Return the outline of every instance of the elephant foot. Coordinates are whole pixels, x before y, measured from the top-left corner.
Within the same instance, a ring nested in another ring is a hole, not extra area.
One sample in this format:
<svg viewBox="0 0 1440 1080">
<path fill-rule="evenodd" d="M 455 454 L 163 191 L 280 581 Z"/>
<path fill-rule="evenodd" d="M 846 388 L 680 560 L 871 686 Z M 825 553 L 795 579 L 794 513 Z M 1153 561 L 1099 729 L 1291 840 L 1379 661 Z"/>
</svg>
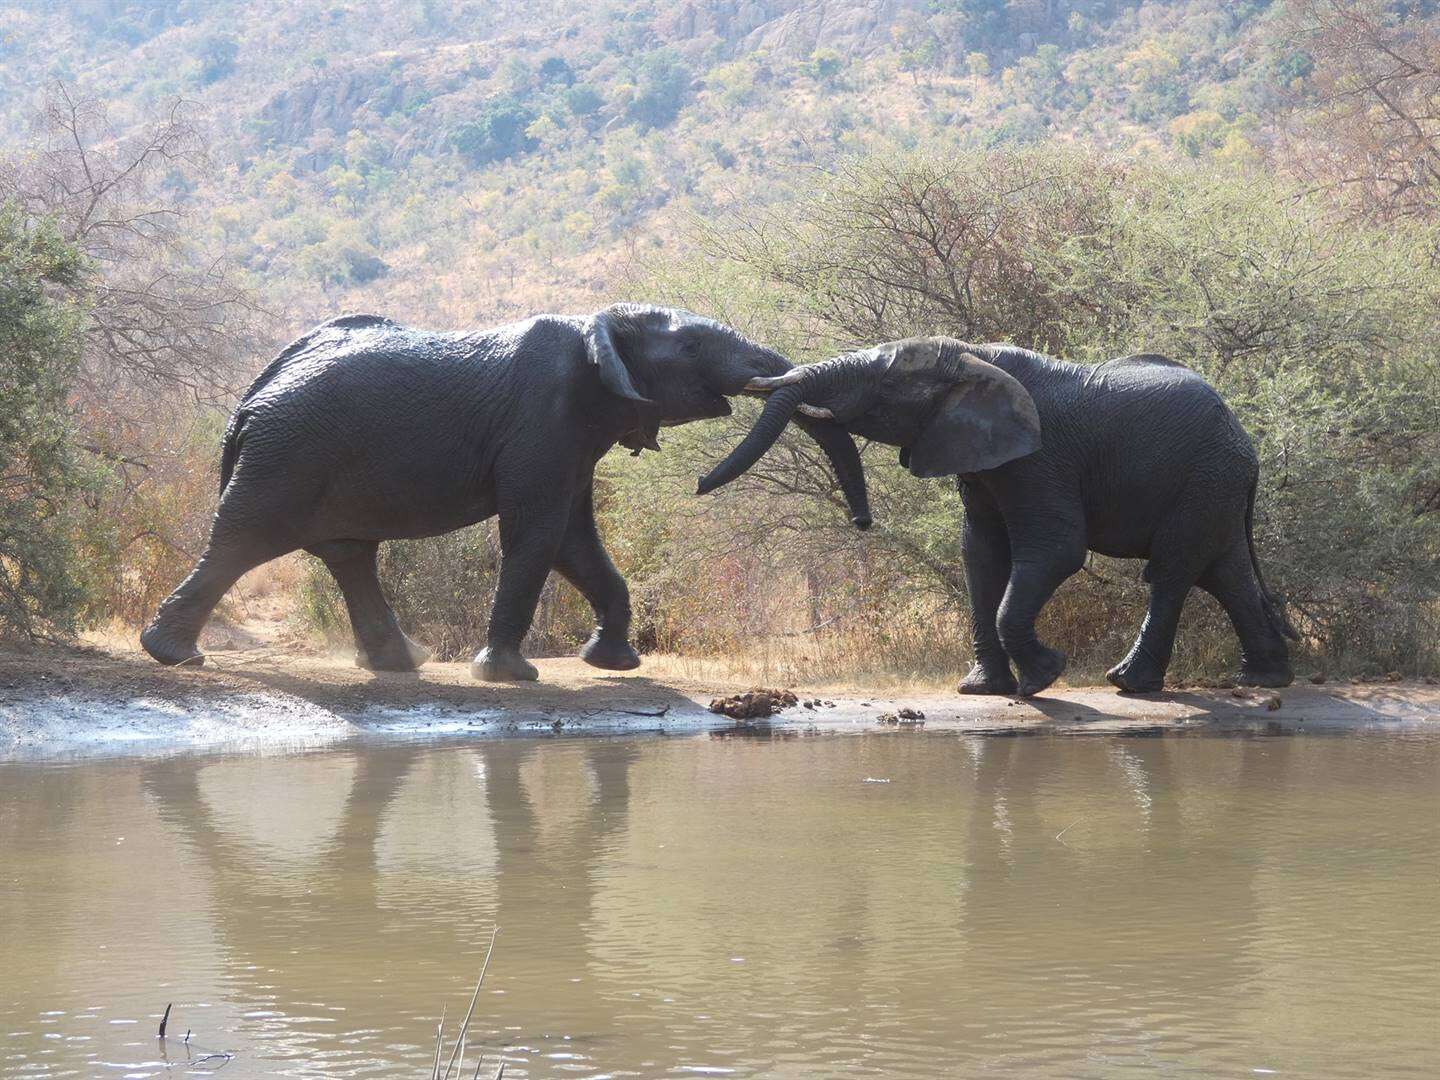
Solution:
<svg viewBox="0 0 1440 1080">
<path fill-rule="evenodd" d="M 1105 673 L 1107 680 L 1123 693 L 1146 693 L 1159 692 L 1163 687 L 1165 673 L 1140 660 L 1128 657 Z"/>
<path fill-rule="evenodd" d="M 1019 696 L 1026 697 L 1034 696 L 1049 687 L 1065 669 L 1068 657 L 1062 652 L 1042 645 L 1024 662 L 1016 660 L 1016 667 L 1019 673 L 1018 692 Z"/>
<path fill-rule="evenodd" d="M 1281 688 L 1291 685 L 1294 679 L 1293 671 L 1288 664 L 1262 668 L 1243 665 L 1237 680 L 1238 685 L 1271 688 Z"/>
<path fill-rule="evenodd" d="M 490 682 L 533 681 L 538 680 L 538 669 L 523 658 L 517 650 L 487 645 L 472 661 L 471 672 L 473 679 Z"/>
<path fill-rule="evenodd" d="M 189 666 L 202 666 L 204 662 L 204 654 L 199 651 L 193 641 L 188 643 L 177 641 L 171 636 L 166 634 L 157 622 L 153 622 L 140 634 L 140 642 L 145 651 L 161 664 L 168 666 L 184 665 Z"/>
<path fill-rule="evenodd" d="M 603 638 L 597 630 L 582 648 L 579 655 L 588 665 L 607 670 L 624 671 L 636 669 L 641 663 L 638 653 L 625 641 Z"/>
<path fill-rule="evenodd" d="M 416 670 L 433 656 L 429 649 L 413 641 L 402 633 L 397 640 L 388 641 L 383 648 L 377 650 L 372 654 L 368 653 L 363 646 L 357 649 L 355 655 L 355 665 L 365 670 L 376 671 L 407 672 Z"/>
<path fill-rule="evenodd" d="M 993 671 L 977 662 L 956 688 L 960 694 L 1013 696 L 1017 692 L 1018 685 L 1008 666 L 999 671 Z"/>
</svg>

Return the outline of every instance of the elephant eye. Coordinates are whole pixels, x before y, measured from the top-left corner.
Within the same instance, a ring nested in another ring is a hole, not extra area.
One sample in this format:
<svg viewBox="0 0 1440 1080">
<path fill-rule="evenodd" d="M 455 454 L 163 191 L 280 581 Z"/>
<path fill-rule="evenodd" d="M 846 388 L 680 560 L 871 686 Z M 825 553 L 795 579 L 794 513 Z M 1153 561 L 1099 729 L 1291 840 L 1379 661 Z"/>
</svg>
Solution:
<svg viewBox="0 0 1440 1080">
<path fill-rule="evenodd" d="M 681 346 L 681 353 L 688 358 L 695 358 L 699 356 L 701 351 L 701 345 L 699 341 L 693 338 L 684 341 Z"/>
</svg>

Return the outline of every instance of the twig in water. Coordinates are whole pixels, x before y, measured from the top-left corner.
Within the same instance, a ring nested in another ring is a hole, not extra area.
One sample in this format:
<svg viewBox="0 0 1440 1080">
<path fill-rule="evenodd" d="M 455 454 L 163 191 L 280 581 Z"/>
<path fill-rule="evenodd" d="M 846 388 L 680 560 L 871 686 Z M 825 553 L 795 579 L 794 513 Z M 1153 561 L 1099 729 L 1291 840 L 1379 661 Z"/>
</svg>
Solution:
<svg viewBox="0 0 1440 1080">
<path fill-rule="evenodd" d="M 439 1064 L 442 1051 L 443 1041 L 443 1028 L 446 1010 L 446 1006 L 442 1006 L 442 1016 L 437 1027 L 437 1038 L 434 1061 L 432 1069 L 432 1080 L 438 1080 L 439 1076 Z"/>
<path fill-rule="evenodd" d="M 456 1063 L 456 1059 L 464 1042 L 466 1034 L 491 957 L 499 930 L 498 925 L 493 929 L 491 941 L 468 1009 L 461 1026 L 456 1047 L 451 1056 L 444 1073 L 443 1080 L 449 1080 L 452 1068 Z"/>
<path fill-rule="evenodd" d="M 190 1041 L 193 1031 L 188 1028 L 180 1041 L 186 1048 L 188 1067 L 192 1069 L 198 1064 L 216 1061 L 224 1063 L 234 1060 L 235 1055 L 227 1051 L 212 1051 L 204 1048 L 192 1047 Z M 168 1064 L 168 1054 L 165 1050 L 168 1024 L 174 1003 L 167 1003 L 157 1031 L 157 1037 L 162 1051 Z M 192 1057 L 192 1053 L 199 1053 L 200 1057 Z"/>
<path fill-rule="evenodd" d="M 1054 839 L 1063 843 L 1062 837 L 1082 819 L 1078 819 L 1057 833 Z"/>
</svg>

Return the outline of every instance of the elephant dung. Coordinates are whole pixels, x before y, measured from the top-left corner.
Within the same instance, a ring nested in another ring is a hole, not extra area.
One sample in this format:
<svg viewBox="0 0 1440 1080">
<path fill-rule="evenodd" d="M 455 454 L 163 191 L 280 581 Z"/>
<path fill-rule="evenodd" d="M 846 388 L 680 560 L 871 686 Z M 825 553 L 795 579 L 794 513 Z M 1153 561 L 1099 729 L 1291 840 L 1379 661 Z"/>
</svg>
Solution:
<svg viewBox="0 0 1440 1080">
<path fill-rule="evenodd" d="M 883 713 L 877 718 L 877 722 L 883 725 L 911 727 L 924 727 L 924 712 L 904 707 L 893 713 Z"/>
<path fill-rule="evenodd" d="M 752 688 L 740 694 L 712 699 L 709 706 L 710 711 L 740 720 L 769 717 L 784 709 L 798 704 L 798 699 L 794 692 L 788 689 L 766 688 Z"/>
</svg>

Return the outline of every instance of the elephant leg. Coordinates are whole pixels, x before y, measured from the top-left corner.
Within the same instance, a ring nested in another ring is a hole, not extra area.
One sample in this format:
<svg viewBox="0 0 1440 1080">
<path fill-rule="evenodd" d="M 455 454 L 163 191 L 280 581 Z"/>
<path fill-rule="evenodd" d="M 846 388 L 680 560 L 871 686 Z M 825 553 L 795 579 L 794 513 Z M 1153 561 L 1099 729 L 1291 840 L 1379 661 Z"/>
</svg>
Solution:
<svg viewBox="0 0 1440 1080">
<path fill-rule="evenodd" d="M 1086 550 L 1082 532 L 1068 537 L 1052 534 L 1045 544 L 1018 545 L 1012 529 L 1012 563 L 1010 577 L 997 617 L 997 628 L 1003 647 L 1014 663 L 1018 674 L 1018 691 L 1021 696 L 1032 696 L 1050 686 L 1064 670 L 1067 658 L 1065 654 L 1042 643 L 1036 634 L 1035 622 L 1041 610 L 1059 586 L 1082 567 Z"/>
<path fill-rule="evenodd" d="M 580 657 L 590 665 L 607 670 L 631 670 L 639 666 L 640 658 L 628 641 L 631 613 L 627 585 L 606 552 L 594 519 L 593 492 L 588 486 L 576 502 L 565 537 L 555 560 L 555 568 L 583 594 L 597 616 L 597 627 L 581 650 Z"/>
<path fill-rule="evenodd" d="M 1107 672 L 1107 679 L 1123 692 L 1153 692 L 1162 689 L 1183 607 L 1194 580 L 1189 574 L 1163 571 L 1153 559 L 1146 569 L 1146 577 L 1150 582 L 1150 596 L 1146 614 L 1139 635 L 1124 659 Z"/>
<path fill-rule="evenodd" d="M 384 596 L 377 574 L 378 541 L 334 540 L 311 545 L 306 549 L 323 560 L 343 594 L 357 646 L 355 661 L 357 666 L 370 670 L 413 671 L 430 658 L 430 651 L 409 639 L 401 630 L 392 608 Z"/>
<path fill-rule="evenodd" d="M 208 546 L 192 571 L 160 606 L 155 616 L 139 637 L 141 645 L 156 660 L 165 665 L 189 664 L 199 666 L 205 659 L 197 644 L 199 635 L 213 610 L 228 590 L 248 571 L 295 548 L 248 530 L 237 530 L 230 526 L 222 503 Z"/>
<path fill-rule="evenodd" d="M 1241 647 L 1241 669 L 1238 681 L 1243 685 L 1274 687 L 1289 686 L 1293 679 L 1286 641 L 1276 629 L 1266 611 L 1259 581 L 1256 577 L 1248 546 L 1243 538 L 1233 544 L 1205 570 L 1198 582 L 1199 586 L 1216 598 L 1225 609 L 1239 638 Z"/>
<path fill-rule="evenodd" d="M 568 528 L 573 484 L 557 478 L 532 476 L 499 493 L 499 530 L 502 553 L 499 581 L 491 611 L 486 646 L 473 658 L 471 676 L 484 681 L 535 681 L 539 671 L 521 656 L 520 646 L 531 625 L 542 588 L 555 562 Z M 534 502 L 542 491 L 547 496 L 539 506 Z"/>
<path fill-rule="evenodd" d="M 974 665 L 958 687 L 960 693 L 1013 695 L 1018 686 L 997 629 L 997 615 L 1007 587 L 1011 571 L 1010 547 L 1003 520 L 997 516 L 981 516 L 970 512 L 967 507 L 962 532 L 962 547 L 970 605 Z"/>
</svg>

